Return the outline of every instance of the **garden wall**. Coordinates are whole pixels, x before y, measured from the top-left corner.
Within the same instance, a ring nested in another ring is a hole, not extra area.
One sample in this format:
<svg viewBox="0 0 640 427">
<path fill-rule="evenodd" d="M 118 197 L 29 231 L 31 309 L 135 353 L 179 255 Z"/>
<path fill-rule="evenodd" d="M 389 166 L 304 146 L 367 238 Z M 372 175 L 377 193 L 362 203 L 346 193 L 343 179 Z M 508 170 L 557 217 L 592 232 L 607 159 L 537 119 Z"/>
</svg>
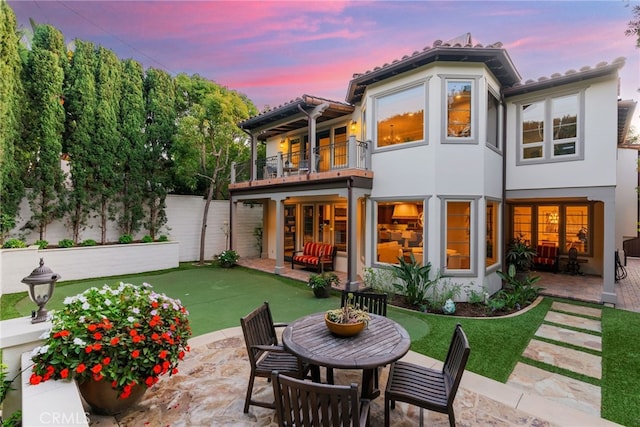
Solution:
<svg viewBox="0 0 640 427">
<path fill-rule="evenodd" d="M 177 267 L 178 263 L 199 260 L 200 234 L 205 201 L 201 197 L 189 196 L 168 196 L 166 210 L 168 221 L 161 234 L 169 236 L 169 242 L 95 246 L 39 250 L 36 246 L 20 249 L 0 249 L 0 294 L 22 292 L 28 288 L 20 281 L 38 267 L 39 258 L 44 258 L 45 265 L 62 276 L 62 281 L 150 271 Z M 262 206 L 238 204 L 235 234 L 237 245 L 233 248 L 243 257 L 259 256 L 253 232 L 255 227 L 262 224 Z M 211 261 L 214 256 L 227 248 L 227 230 L 229 219 L 229 201 L 212 201 L 209 211 L 205 250 L 205 259 Z M 53 246 L 60 240 L 71 238 L 62 221 L 48 225 L 45 239 Z M 38 238 L 38 233 L 18 231 L 30 214 L 27 203 L 21 212 L 22 219 L 10 237 L 23 237 L 31 246 Z M 100 231 L 95 222 L 81 233 L 81 240 L 92 239 L 99 241 Z M 108 240 L 115 243 L 119 236 L 116 224 L 110 224 Z M 141 239 L 145 232 L 141 231 L 133 239 Z"/>
</svg>

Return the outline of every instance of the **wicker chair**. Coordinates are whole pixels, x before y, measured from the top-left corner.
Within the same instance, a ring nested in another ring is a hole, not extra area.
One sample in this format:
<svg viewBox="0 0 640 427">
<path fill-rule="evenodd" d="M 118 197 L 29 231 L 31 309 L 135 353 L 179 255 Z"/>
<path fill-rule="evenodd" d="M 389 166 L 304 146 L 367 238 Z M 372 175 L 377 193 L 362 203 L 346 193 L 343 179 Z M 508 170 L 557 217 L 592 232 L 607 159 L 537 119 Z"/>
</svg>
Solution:
<svg viewBox="0 0 640 427">
<path fill-rule="evenodd" d="M 370 402 L 366 399 L 360 400 L 358 396 L 358 384 L 344 385 L 330 385 L 311 382 L 293 378 L 283 375 L 276 371 L 272 373 L 272 381 L 276 403 L 276 412 L 279 426 L 283 427 L 350 426 L 368 426 Z"/>
<path fill-rule="evenodd" d="M 251 368 L 251 372 L 246 394 L 244 409 L 244 413 L 248 412 L 250 405 L 254 405 L 274 409 L 275 403 L 252 400 L 253 388 L 256 376 L 271 379 L 271 373 L 276 370 L 294 377 L 303 378 L 309 370 L 308 366 L 304 365 L 297 357 L 289 353 L 279 344 L 268 302 L 266 302 L 244 317 L 240 319 Z"/>
<path fill-rule="evenodd" d="M 453 404 L 469 355 L 470 349 L 467 338 L 459 323 L 455 329 L 453 337 L 442 370 L 436 370 L 402 361 L 394 363 L 391 368 L 385 394 L 385 427 L 390 426 L 390 409 L 395 408 L 395 402 L 399 401 L 420 407 L 420 425 L 423 425 L 423 412 L 422 408 L 442 413 L 448 414 L 450 426 L 455 427 L 455 418 Z"/>
</svg>

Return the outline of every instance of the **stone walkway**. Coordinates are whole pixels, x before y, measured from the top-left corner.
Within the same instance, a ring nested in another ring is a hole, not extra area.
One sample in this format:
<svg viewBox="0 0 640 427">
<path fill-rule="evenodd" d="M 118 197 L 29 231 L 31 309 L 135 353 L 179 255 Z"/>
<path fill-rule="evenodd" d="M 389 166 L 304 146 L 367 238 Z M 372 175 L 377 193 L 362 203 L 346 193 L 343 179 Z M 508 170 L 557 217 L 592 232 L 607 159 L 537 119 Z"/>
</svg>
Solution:
<svg viewBox="0 0 640 427">
<path fill-rule="evenodd" d="M 506 384 L 525 391 L 537 394 L 551 400 L 599 417 L 601 404 L 601 393 L 599 383 L 602 373 L 601 353 L 602 349 L 601 332 L 601 310 L 567 303 L 554 302 L 544 321 L 535 334 L 539 339 L 533 338 L 522 354 L 526 359 L 543 363 L 541 368 L 519 361 Z M 553 367 L 592 378 L 597 385 L 554 372 L 546 366 Z"/>
</svg>

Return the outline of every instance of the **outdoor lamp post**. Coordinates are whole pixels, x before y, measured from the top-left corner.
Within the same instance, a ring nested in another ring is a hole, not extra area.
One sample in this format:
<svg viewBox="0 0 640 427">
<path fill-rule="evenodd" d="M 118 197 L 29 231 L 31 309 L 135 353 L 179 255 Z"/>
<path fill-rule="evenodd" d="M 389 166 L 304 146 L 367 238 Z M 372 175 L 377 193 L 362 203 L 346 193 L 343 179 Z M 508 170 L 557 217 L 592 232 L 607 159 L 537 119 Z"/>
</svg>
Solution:
<svg viewBox="0 0 640 427">
<path fill-rule="evenodd" d="M 38 311 L 32 315 L 31 323 L 39 323 L 47 320 L 47 312 L 44 307 L 51 298 L 53 294 L 55 286 L 55 282 L 61 278 L 59 274 L 51 272 L 53 271 L 44 265 L 43 258 L 40 258 L 39 267 L 33 270 L 33 272 L 28 276 L 22 279 L 22 282 L 29 286 L 29 293 L 31 300 L 38 305 Z"/>
</svg>

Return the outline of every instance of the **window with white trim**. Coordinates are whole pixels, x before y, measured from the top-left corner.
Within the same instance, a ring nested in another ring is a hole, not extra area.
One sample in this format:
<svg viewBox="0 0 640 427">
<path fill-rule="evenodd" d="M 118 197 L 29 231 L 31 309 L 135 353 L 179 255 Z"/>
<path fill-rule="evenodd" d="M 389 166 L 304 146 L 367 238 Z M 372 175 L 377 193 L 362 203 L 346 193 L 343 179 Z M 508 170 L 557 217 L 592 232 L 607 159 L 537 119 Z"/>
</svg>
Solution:
<svg viewBox="0 0 640 427">
<path fill-rule="evenodd" d="M 470 138 L 472 135 L 472 92 L 473 82 L 470 80 L 447 80 L 446 84 L 447 98 L 447 138 Z"/>
<path fill-rule="evenodd" d="M 376 135 L 377 147 L 385 147 L 400 144 L 421 141 L 425 140 L 425 113 L 426 97 L 424 84 L 415 86 L 378 97 L 375 104 Z"/>
<path fill-rule="evenodd" d="M 472 234 L 472 201 L 466 200 L 445 200 L 445 261 L 445 271 L 458 270 L 471 270 L 472 262 L 471 238 Z"/>
</svg>

